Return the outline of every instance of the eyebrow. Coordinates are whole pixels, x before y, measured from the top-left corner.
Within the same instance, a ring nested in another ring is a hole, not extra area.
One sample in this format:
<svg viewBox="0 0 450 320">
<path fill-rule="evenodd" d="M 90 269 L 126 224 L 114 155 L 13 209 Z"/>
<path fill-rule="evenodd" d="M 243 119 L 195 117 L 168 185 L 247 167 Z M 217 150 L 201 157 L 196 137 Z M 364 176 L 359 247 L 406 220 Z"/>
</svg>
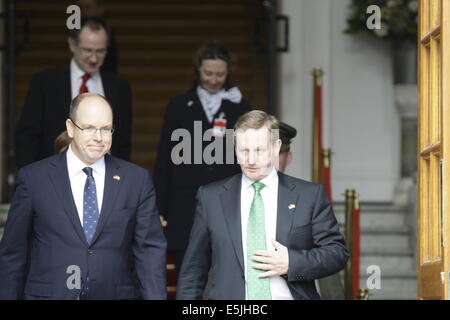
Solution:
<svg viewBox="0 0 450 320">
<path fill-rule="evenodd" d="M 88 127 L 92 127 L 96 128 L 97 127 L 91 124 L 80 124 L 78 125 Z M 111 125 L 105 125 L 100 127 L 100 128 L 104 128 L 113 127 L 113 124 L 109 124 Z"/>
</svg>

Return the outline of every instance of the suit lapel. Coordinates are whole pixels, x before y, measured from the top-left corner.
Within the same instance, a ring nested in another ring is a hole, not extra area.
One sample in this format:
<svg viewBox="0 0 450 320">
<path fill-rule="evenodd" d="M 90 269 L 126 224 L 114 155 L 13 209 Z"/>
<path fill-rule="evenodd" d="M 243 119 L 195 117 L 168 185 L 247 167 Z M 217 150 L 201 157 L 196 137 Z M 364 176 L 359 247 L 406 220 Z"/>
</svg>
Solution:
<svg viewBox="0 0 450 320">
<path fill-rule="evenodd" d="M 236 256 L 243 271 L 244 271 L 243 251 L 242 244 L 241 210 L 241 175 L 236 175 L 231 179 L 224 185 L 225 191 L 222 193 L 220 195 L 223 212 L 227 225 L 228 231 L 232 240 Z"/>
<path fill-rule="evenodd" d="M 103 196 L 102 207 L 100 212 L 100 216 L 96 231 L 92 239 L 91 245 L 93 244 L 101 233 L 104 227 L 114 208 L 115 202 L 117 198 L 118 193 L 122 184 L 120 174 L 120 166 L 110 155 L 105 155 L 105 179 Z"/>
<path fill-rule="evenodd" d="M 71 79 L 70 68 L 70 64 L 69 64 L 64 67 L 61 80 L 62 88 L 61 93 L 63 101 L 67 102 L 67 105 L 70 105 L 72 92 L 71 94 Z"/>
<path fill-rule="evenodd" d="M 284 174 L 279 173 L 278 193 L 277 216 L 277 220 L 276 237 L 277 241 L 286 246 L 288 239 L 297 205 L 299 195 L 295 190 L 295 185 L 290 184 L 286 178 Z"/>
<path fill-rule="evenodd" d="M 83 230 L 77 210 L 73 197 L 73 194 L 71 189 L 69 176 L 68 173 L 66 155 L 67 151 L 58 156 L 51 164 L 54 168 L 54 170 L 50 170 L 50 179 L 52 182 L 56 192 L 63 206 L 65 211 L 77 234 L 83 242 L 87 245 L 87 244 Z"/>
<path fill-rule="evenodd" d="M 56 103 L 55 100 L 56 108 L 52 111 L 56 114 L 61 114 L 59 116 L 54 119 L 63 119 L 65 120 L 68 116 L 70 107 L 71 99 L 72 101 L 71 94 L 72 96 L 71 88 L 71 84 L 70 63 L 61 68 L 59 75 L 55 80 L 57 82 L 55 87 L 55 91 L 59 97 Z M 65 125 L 63 125 L 64 129 L 65 131 Z"/>
<path fill-rule="evenodd" d="M 114 89 L 112 86 L 111 78 L 106 74 L 104 73 L 106 72 L 101 71 L 100 73 L 102 81 L 103 89 L 105 94 L 105 98 L 111 103 Z"/>
</svg>

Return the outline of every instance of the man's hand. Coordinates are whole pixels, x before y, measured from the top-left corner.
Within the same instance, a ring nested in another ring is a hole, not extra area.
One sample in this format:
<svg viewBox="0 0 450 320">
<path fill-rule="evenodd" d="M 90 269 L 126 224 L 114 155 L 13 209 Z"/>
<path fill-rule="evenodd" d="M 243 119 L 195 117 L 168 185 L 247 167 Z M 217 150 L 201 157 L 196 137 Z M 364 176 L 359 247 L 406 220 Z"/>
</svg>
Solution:
<svg viewBox="0 0 450 320">
<path fill-rule="evenodd" d="M 274 276 L 279 276 L 287 273 L 289 265 L 289 258 L 288 251 L 287 247 L 272 239 L 272 243 L 276 251 L 270 250 L 256 250 L 251 258 L 253 261 L 260 262 L 251 265 L 253 268 L 261 270 L 266 270 L 267 272 L 259 274 L 259 278 L 264 278 Z"/>
<path fill-rule="evenodd" d="M 159 218 L 160 216 L 160 220 L 162 227 L 166 227 L 168 223 L 167 222 L 164 218 L 164 217 L 160 215 Z"/>
</svg>

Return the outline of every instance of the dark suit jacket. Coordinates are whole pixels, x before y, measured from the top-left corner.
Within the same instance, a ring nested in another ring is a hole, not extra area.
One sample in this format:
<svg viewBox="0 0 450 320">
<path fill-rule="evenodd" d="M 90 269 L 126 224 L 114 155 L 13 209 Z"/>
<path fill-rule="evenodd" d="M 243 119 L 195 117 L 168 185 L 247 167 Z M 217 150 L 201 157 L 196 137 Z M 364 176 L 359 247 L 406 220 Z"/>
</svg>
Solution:
<svg viewBox="0 0 450 320">
<path fill-rule="evenodd" d="M 209 299 L 228 299 L 245 300 L 245 276 L 241 229 L 241 174 L 199 188 L 195 220 L 177 284 L 177 299 L 201 299 L 210 268 L 212 273 Z M 343 238 L 339 231 L 338 224 L 322 185 L 314 184 L 279 173 L 278 202 L 276 240 L 289 249 L 289 265 L 288 274 L 283 276 L 294 299 L 320 299 L 313 280 L 333 274 L 344 268 L 348 257 Z M 295 204 L 295 208 L 289 209 L 290 204 Z"/>
<path fill-rule="evenodd" d="M 69 115 L 71 96 L 70 63 L 61 67 L 47 69 L 33 75 L 16 133 L 16 165 L 20 168 L 28 164 L 55 154 L 54 145 L 55 138 L 62 132 L 66 130 L 65 121 Z M 106 98 L 110 103 L 113 109 L 115 130 L 114 135 L 114 141 L 111 151 L 112 155 L 128 160 L 130 156 L 131 148 L 132 108 L 130 86 L 128 82 L 107 71 L 100 71 Z"/>
<path fill-rule="evenodd" d="M 160 212 L 168 222 L 166 232 L 169 250 L 184 250 L 188 244 L 189 233 L 193 223 L 195 208 L 195 196 L 199 186 L 228 177 L 240 172 L 240 168 L 236 163 L 232 164 L 205 164 L 202 160 L 202 164 L 187 164 L 174 165 L 171 159 L 172 148 L 180 142 L 171 140 L 172 131 L 181 128 L 187 130 L 191 136 L 192 148 L 194 144 L 194 121 L 202 121 L 201 138 L 206 130 L 210 129 L 214 126 L 208 120 L 195 90 L 190 90 L 187 94 L 171 99 L 166 109 L 164 123 L 161 134 L 154 176 L 157 195 L 157 204 Z M 248 100 L 242 99 L 241 103 L 235 104 L 228 100 L 223 100 L 222 104 L 215 117 L 224 112 L 227 120 L 227 128 L 232 130 L 239 116 L 251 110 Z M 212 142 L 206 140 L 201 147 L 202 153 L 206 146 Z M 194 162 L 194 147 L 191 151 L 192 163 Z M 224 147 L 224 159 L 226 159 L 226 151 Z"/>
<path fill-rule="evenodd" d="M 0 244 L 0 299 L 75 299 L 80 295 L 81 289 L 68 289 L 66 282 L 71 274 L 66 272 L 69 266 L 78 266 L 81 272 L 82 288 L 88 287 L 87 295 L 80 298 L 93 299 L 166 299 L 166 243 L 156 208 L 153 183 L 147 171 L 131 163 L 106 155 L 105 160 L 106 170 L 103 202 L 96 232 L 90 245 L 86 241 L 72 194 L 67 166 L 66 152 L 34 163 L 23 168 L 19 172 L 17 187 L 12 200 L 3 238 Z"/>
</svg>

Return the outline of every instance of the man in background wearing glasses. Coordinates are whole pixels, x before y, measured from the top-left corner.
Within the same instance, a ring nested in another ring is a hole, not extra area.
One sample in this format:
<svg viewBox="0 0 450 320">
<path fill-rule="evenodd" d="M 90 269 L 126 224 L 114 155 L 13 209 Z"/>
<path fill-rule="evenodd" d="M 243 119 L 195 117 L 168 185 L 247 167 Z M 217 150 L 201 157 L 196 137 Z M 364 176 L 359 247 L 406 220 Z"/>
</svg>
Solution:
<svg viewBox="0 0 450 320">
<path fill-rule="evenodd" d="M 68 42 L 72 54 L 72 58 L 69 64 L 59 67 L 47 69 L 34 75 L 30 85 L 17 130 L 16 139 L 16 160 L 18 168 L 33 162 L 47 157 L 53 154 L 55 138 L 65 130 L 64 123 L 69 110 L 70 101 L 79 94 L 88 92 L 100 94 L 111 104 L 114 116 L 114 144 L 111 150 L 112 155 L 128 160 L 130 156 L 131 146 L 132 113 L 131 90 L 128 82 L 109 72 L 100 70 L 107 54 L 108 37 L 106 24 L 99 18 L 86 18 L 82 20 L 80 29 L 70 30 Z"/>
<path fill-rule="evenodd" d="M 155 203 L 155 194 L 152 180 L 147 171 L 129 162 L 108 155 L 113 139 L 113 115 L 109 104 L 100 94 L 86 93 L 76 97 L 71 104 L 69 116 L 65 123 L 71 142 L 67 151 L 26 166 L 19 171 L 17 187 L 12 200 L 3 238 L 0 244 L 0 299 L 166 299 L 166 244 Z"/>
</svg>

